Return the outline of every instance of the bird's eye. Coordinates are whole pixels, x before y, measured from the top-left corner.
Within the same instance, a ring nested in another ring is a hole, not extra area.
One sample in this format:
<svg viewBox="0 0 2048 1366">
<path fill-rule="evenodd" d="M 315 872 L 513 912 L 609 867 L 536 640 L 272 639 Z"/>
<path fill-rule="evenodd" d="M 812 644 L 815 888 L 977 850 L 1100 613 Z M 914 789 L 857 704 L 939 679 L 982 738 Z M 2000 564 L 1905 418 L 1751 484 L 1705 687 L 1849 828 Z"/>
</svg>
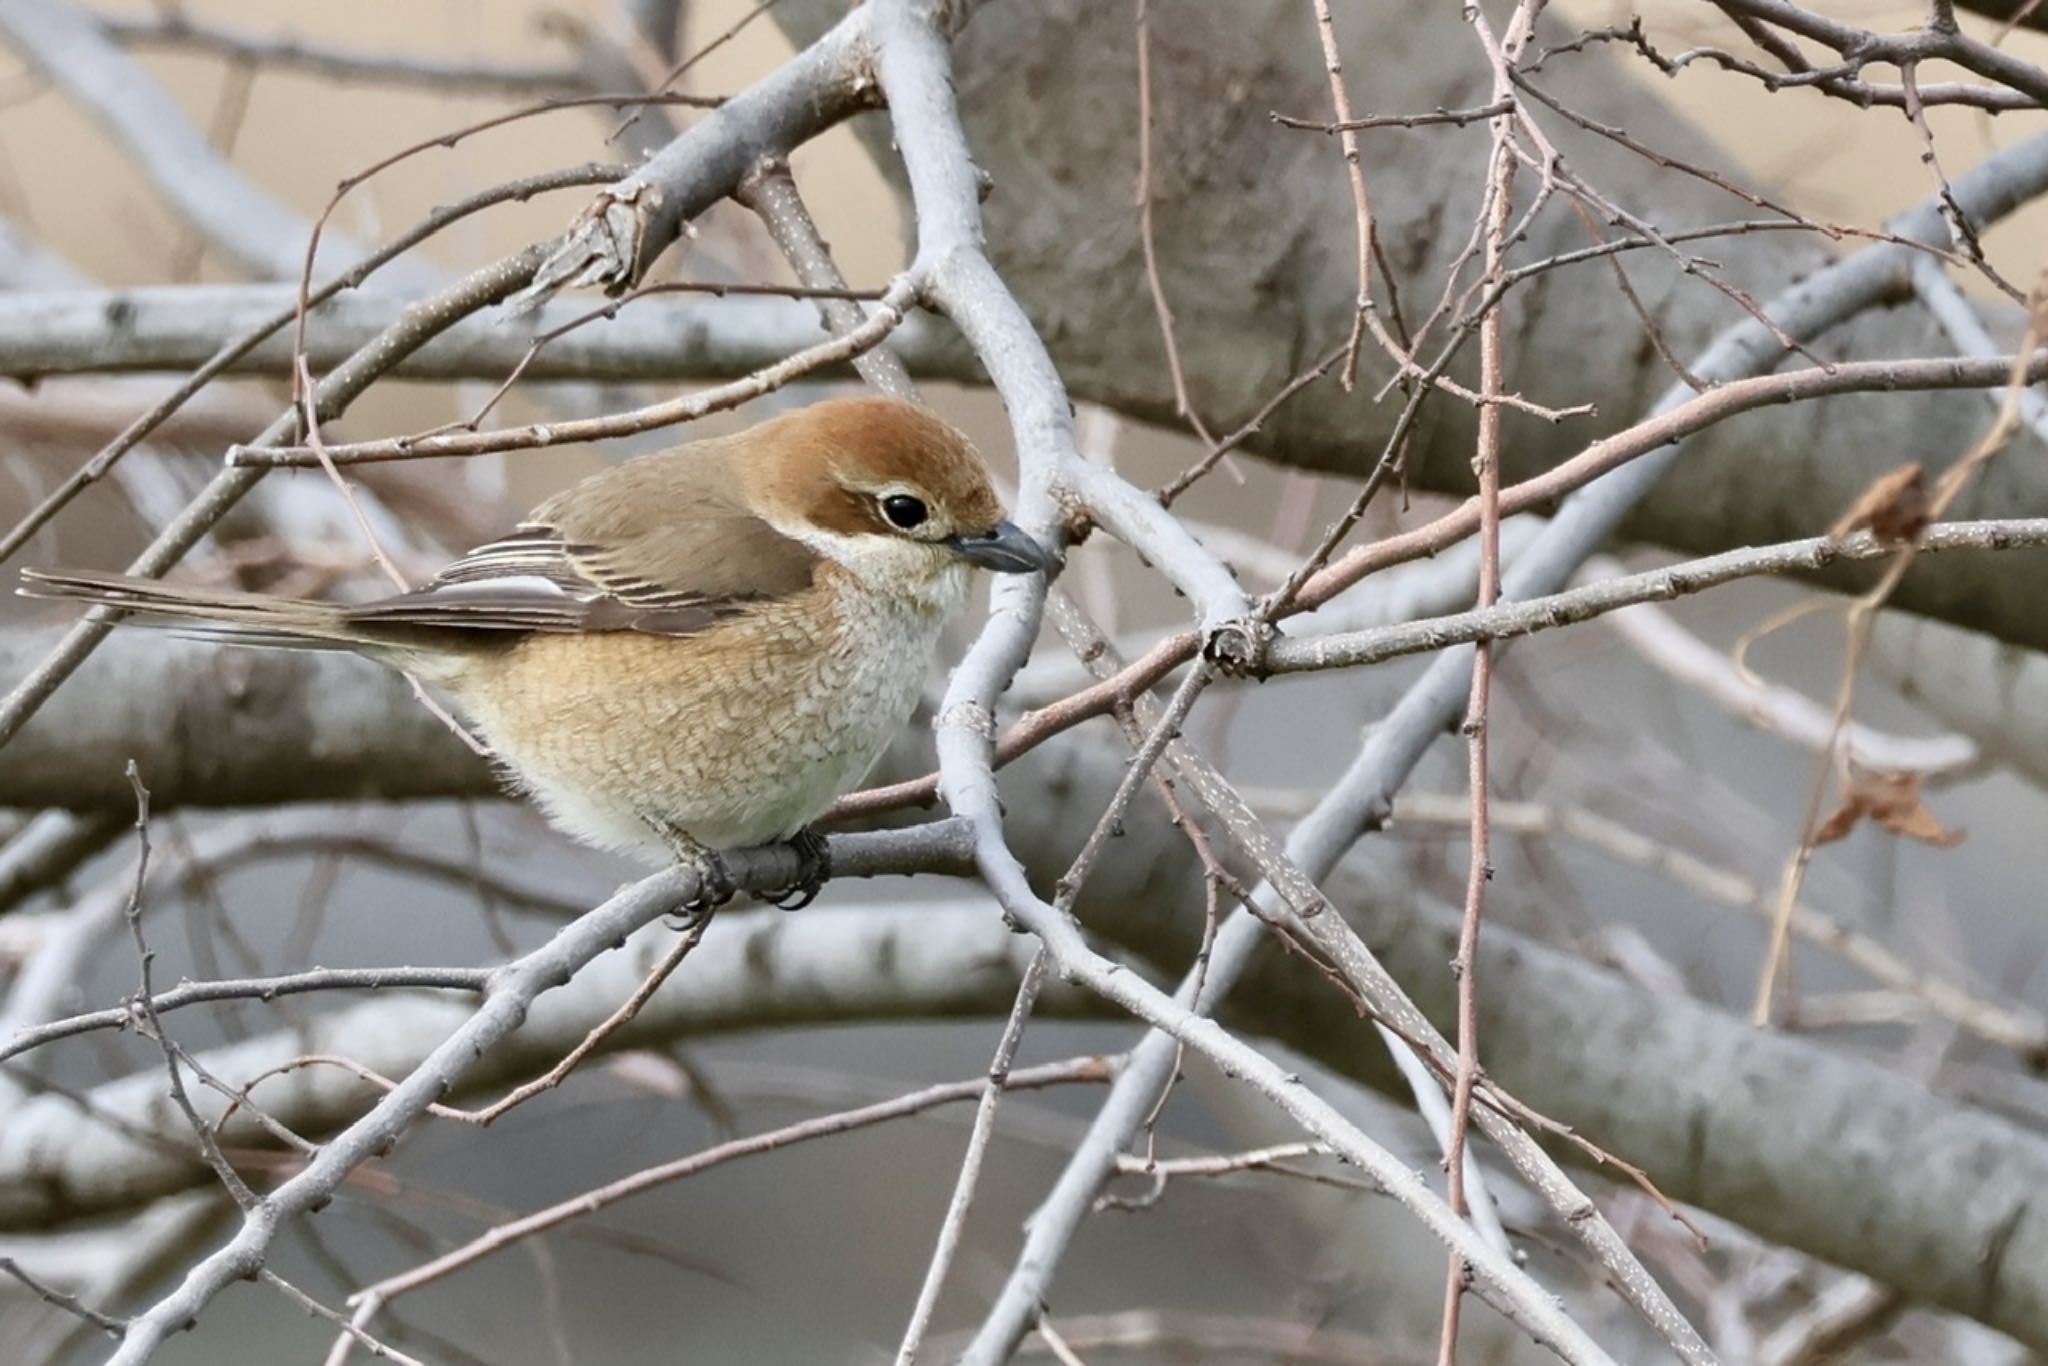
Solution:
<svg viewBox="0 0 2048 1366">
<path fill-rule="evenodd" d="M 902 494 L 894 494 L 883 498 L 881 502 L 882 511 L 889 522 L 899 529 L 908 530 L 913 529 L 924 523 L 929 515 L 927 507 L 923 501 L 913 496 Z"/>
</svg>

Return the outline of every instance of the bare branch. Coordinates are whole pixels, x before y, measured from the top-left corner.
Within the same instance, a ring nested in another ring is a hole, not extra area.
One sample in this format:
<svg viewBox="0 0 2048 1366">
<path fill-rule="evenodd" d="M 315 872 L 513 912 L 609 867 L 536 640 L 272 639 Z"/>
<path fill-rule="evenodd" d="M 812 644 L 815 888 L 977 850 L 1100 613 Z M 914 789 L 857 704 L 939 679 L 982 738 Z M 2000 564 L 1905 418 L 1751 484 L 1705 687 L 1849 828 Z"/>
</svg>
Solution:
<svg viewBox="0 0 2048 1366">
<path fill-rule="evenodd" d="M 84 1304 L 78 1297 L 46 1284 L 24 1268 L 12 1257 L 0 1256 L 0 1272 L 16 1280 L 37 1298 L 84 1321 L 107 1335 L 117 1337 L 125 1331 L 127 1321 L 97 1311 Z"/>
<path fill-rule="evenodd" d="M 192 374 L 133 421 L 53 490 L 0 540 L 0 562 L 12 556 L 83 488 L 104 477 L 117 461 L 198 395 L 213 378 L 233 366 L 312 305 L 326 301 L 362 283 L 369 275 L 444 227 L 486 207 L 567 185 L 584 184 L 609 174 L 610 168 L 591 165 L 526 178 L 491 188 L 438 209 L 409 230 L 316 289 L 295 291 L 244 323 L 222 323 L 199 339 Z M 333 362 L 338 365 L 381 337 L 390 336 L 402 320 L 395 308 L 388 318 Z M 90 355 L 106 349 L 106 323 L 125 314 L 122 306 L 110 302 L 97 325 L 88 324 L 101 340 L 83 344 Z M 47 332 L 47 320 L 31 324 L 31 331 Z M 298 370 L 290 371 L 296 385 Z"/>
<path fill-rule="evenodd" d="M 363 1321 L 397 1298 L 469 1267 L 500 1250 L 618 1202 L 732 1161 L 902 1118 L 985 1094 L 991 1082 L 985 1078 L 929 1087 L 870 1105 L 803 1121 L 726 1143 L 634 1174 L 494 1228 L 467 1243 L 407 1271 L 372 1284 L 351 1298 L 358 1308 L 357 1321 Z M 1088 1058 L 1040 1065 L 1010 1073 L 996 1086 L 999 1091 L 1035 1089 L 1066 1084 L 1105 1081 L 1114 1069 L 1101 1058 Z"/>
<path fill-rule="evenodd" d="M 999 587 L 994 617 L 954 677 L 936 727 L 947 803 L 971 821 L 977 866 L 1008 914 L 1037 934 L 1060 971 L 1153 1023 L 1242 1077 L 1303 1126 L 1374 1176 L 1430 1230 L 1473 1264 L 1479 1292 L 1542 1343 L 1568 1360 L 1605 1361 L 1607 1355 L 1512 1263 L 1456 1218 L 1407 1168 L 1266 1059 L 1225 1031 L 1092 952 L 1071 921 L 1037 898 L 1005 842 L 990 768 L 992 700 L 1027 654 L 1042 601 L 1042 583 Z M 1044 527 L 1053 484 L 1073 462 L 1070 420 L 1058 379 L 1024 319 L 981 253 L 971 159 L 959 126 L 943 35 L 910 0 L 879 0 L 870 7 L 880 48 L 878 67 L 919 211 L 919 262 L 931 261 L 933 294 L 983 356 L 1009 403 L 1025 473 L 1022 510 L 1035 529 Z M 1171 573 L 1174 564 L 1216 564 L 1205 552 L 1160 537 L 1155 519 L 1118 527 L 1092 487 L 1078 489 L 1105 522 Z M 1209 623 L 1215 606 L 1244 599 L 1233 583 L 1222 594 L 1190 588 Z"/>
<path fill-rule="evenodd" d="M 262 1002 L 296 994 L 357 991 L 387 992 L 405 989 L 432 989 L 479 993 L 487 990 L 492 969 L 469 967 L 392 967 L 351 969 L 318 968 L 263 978 L 190 981 L 154 993 L 146 1002 L 158 1016 L 197 1004 L 240 1000 Z M 98 1030 L 131 1028 L 143 1003 L 140 999 L 123 1005 L 20 1028 L 0 1043 L 0 1062 L 65 1038 Z"/>
<path fill-rule="evenodd" d="M 231 468 L 318 467 L 328 460 L 340 466 L 381 461 L 470 456 L 627 436 L 692 421 L 714 412 L 726 410 L 787 385 L 821 367 L 846 362 L 881 343 L 901 323 L 920 289 L 915 276 L 903 276 L 893 281 L 857 330 L 813 344 L 726 385 L 620 413 L 489 430 L 399 437 L 373 441 L 326 444 L 321 448 L 260 442 L 231 449 L 228 459 Z"/>
<path fill-rule="evenodd" d="M 679 236 L 686 222 L 735 188 L 754 167 L 784 155 L 852 114 L 873 106 L 878 93 L 868 63 L 868 13 L 858 7 L 818 40 L 759 83 L 726 102 L 597 199 L 543 264 L 527 297 L 538 301 L 559 289 L 600 285 L 615 294 L 637 282 L 653 259 Z"/>
<path fill-rule="evenodd" d="M 323 48 L 294 38 L 263 35 L 199 19 L 175 10 L 149 15 L 94 15 L 94 22 L 114 40 L 131 47 L 155 47 L 206 53 L 233 62 L 254 64 L 277 70 L 294 70 L 340 82 L 421 86 L 438 93 L 464 92 L 531 98 L 579 93 L 588 88 L 583 72 L 570 65 L 525 65 L 442 61 L 412 53 L 370 54 Z"/>
<path fill-rule="evenodd" d="M 214 360 L 224 336 L 242 336 L 263 327 L 272 340 L 253 343 L 219 366 L 225 373 L 285 376 L 291 350 L 269 321 L 293 303 L 289 286 L 200 285 L 52 292 L 24 291 L 0 295 L 0 372 L 19 377 L 185 370 Z M 594 380 L 617 381 L 731 378 L 773 363 L 816 342 L 815 314 L 802 303 L 737 294 L 717 301 L 644 298 L 593 325 L 566 332 L 531 358 L 522 374 L 528 381 Z M 558 330 L 590 310 L 557 302 L 520 319 L 482 318 L 455 326 L 394 368 L 393 375 L 419 379 L 500 379 L 523 360 L 534 336 Z M 307 358 L 317 371 L 329 370 L 391 325 L 405 305 L 399 297 L 360 294 L 337 298 L 315 310 L 307 342 Z M 974 377 L 942 344 L 942 329 L 921 316 L 908 319 L 890 343 L 921 371 L 959 380 Z"/>
<path fill-rule="evenodd" d="M 843 290 L 846 283 L 796 187 L 786 162 L 776 160 L 754 171 L 740 186 L 736 196 L 756 212 L 804 286 L 821 291 Z M 853 366 L 863 379 L 879 391 L 898 397 L 915 399 L 915 390 L 903 361 L 892 348 L 893 337 L 853 358 Z M 819 296 L 816 306 L 828 332 L 841 337 L 861 332 L 868 318 L 856 301 Z"/>
<path fill-rule="evenodd" d="M 995 1115 L 1003 1092 L 1011 1087 L 1016 1052 L 1046 976 L 1048 959 L 1041 949 L 1026 970 L 985 1079 L 966 1150 L 928 1267 L 896 1357 L 898 1366 L 911 1366 L 922 1344 L 961 1238 L 979 1179 L 983 1159 L 993 1135 Z"/>
<path fill-rule="evenodd" d="M 179 1286 L 129 1323 L 109 1366 L 130 1366 L 148 1359 L 166 1336 L 185 1327 L 225 1287 L 262 1269 L 280 1225 L 328 1200 L 353 1168 L 390 1145 L 427 1107 L 452 1090 L 473 1063 L 524 1021 L 534 999 L 562 982 L 638 928 L 688 902 L 696 893 L 693 873 L 678 867 L 628 888 L 554 936 L 550 941 L 500 970 L 478 1009 L 372 1108 L 319 1150 L 301 1171 L 262 1196 L 248 1211 L 234 1238 L 188 1270 Z M 853 837 L 835 844 L 835 868 L 850 876 L 908 869 L 898 860 L 906 848 L 915 849 L 927 871 L 936 863 L 929 839 L 913 835 L 909 841 L 893 836 Z M 795 854 L 783 847 L 727 855 L 728 869 L 740 887 L 767 890 L 788 884 L 795 875 Z"/>
<path fill-rule="evenodd" d="M 1264 668 L 1273 674 L 1352 666 L 1469 643 L 1532 633 L 1585 620 L 1638 603 L 1665 601 L 1743 578 L 1767 574 L 1817 572 L 1835 564 L 1898 555 L 1899 545 L 1865 531 L 1843 542 L 1824 536 L 1751 550 L 1740 550 L 1506 604 L 1502 607 L 1328 637 L 1289 638 L 1273 644 Z M 1919 548 L 1926 551 L 1993 551 L 2048 546 L 2048 518 L 1941 524 L 1929 529 Z"/>
</svg>

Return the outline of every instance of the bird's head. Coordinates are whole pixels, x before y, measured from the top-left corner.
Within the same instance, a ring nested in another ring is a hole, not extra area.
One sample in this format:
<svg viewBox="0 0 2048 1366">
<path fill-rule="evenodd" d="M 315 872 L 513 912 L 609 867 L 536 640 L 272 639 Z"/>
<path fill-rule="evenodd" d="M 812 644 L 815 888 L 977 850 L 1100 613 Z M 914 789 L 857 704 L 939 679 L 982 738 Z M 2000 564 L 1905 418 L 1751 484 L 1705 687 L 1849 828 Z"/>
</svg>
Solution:
<svg viewBox="0 0 2048 1366">
<path fill-rule="evenodd" d="M 962 434 L 920 406 L 892 398 L 862 397 L 826 401 L 786 414 L 753 430 L 753 448 L 744 464 L 751 503 L 764 520 L 875 588 L 913 598 L 935 607 L 948 607 L 964 593 L 969 570 L 977 567 L 1005 573 L 1047 571 L 1054 561 L 1037 541 L 1005 518 L 987 467 Z"/>
</svg>

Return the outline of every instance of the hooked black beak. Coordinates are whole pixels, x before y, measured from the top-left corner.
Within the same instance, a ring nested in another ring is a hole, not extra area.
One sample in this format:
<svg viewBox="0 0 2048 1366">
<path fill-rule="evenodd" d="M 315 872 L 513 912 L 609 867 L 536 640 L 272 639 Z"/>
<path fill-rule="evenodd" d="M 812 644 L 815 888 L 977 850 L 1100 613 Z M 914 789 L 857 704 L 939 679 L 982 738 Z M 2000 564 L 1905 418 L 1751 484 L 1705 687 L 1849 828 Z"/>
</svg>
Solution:
<svg viewBox="0 0 2048 1366">
<path fill-rule="evenodd" d="M 988 531 L 979 533 L 962 533 L 951 538 L 949 544 L 961 557 L 978 566 L 1001 573 L 1049 572 L 1054 566 L 1053 557 L 1035 539 L 1012 522 L 1003 520 Z"/>
</svg>

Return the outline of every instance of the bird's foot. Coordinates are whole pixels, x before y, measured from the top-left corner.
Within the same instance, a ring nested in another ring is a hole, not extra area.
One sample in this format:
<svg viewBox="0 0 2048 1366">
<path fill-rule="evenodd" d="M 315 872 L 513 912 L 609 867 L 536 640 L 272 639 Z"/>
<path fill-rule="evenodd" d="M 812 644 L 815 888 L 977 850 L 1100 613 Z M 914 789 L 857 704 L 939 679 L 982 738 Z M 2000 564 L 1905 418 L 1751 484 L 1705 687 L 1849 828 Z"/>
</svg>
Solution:
<svg viewBox="0 0 2048 1366">
<path fill-rule="evenodd" d="M 672 824 L 654 817 L 645 817 L 673 853 L 678 864 L 695 875 L 698 889 L 671 918 L 672 927 L 680 931 L 693 930 L 713 912 L 733 899 L 736 892 L 736 884 L 722 856 Z"/>
<path fill-rule="evenodd" d="M 811 904 L 831 875 L 831 858 L 829 845 L 825 837 L 806 826 L 787 842 L 798 858 L 798 876 L 790 887 L 756 895 L 758 900 L 787 911 L 799 910 Z"/>
</svg>

